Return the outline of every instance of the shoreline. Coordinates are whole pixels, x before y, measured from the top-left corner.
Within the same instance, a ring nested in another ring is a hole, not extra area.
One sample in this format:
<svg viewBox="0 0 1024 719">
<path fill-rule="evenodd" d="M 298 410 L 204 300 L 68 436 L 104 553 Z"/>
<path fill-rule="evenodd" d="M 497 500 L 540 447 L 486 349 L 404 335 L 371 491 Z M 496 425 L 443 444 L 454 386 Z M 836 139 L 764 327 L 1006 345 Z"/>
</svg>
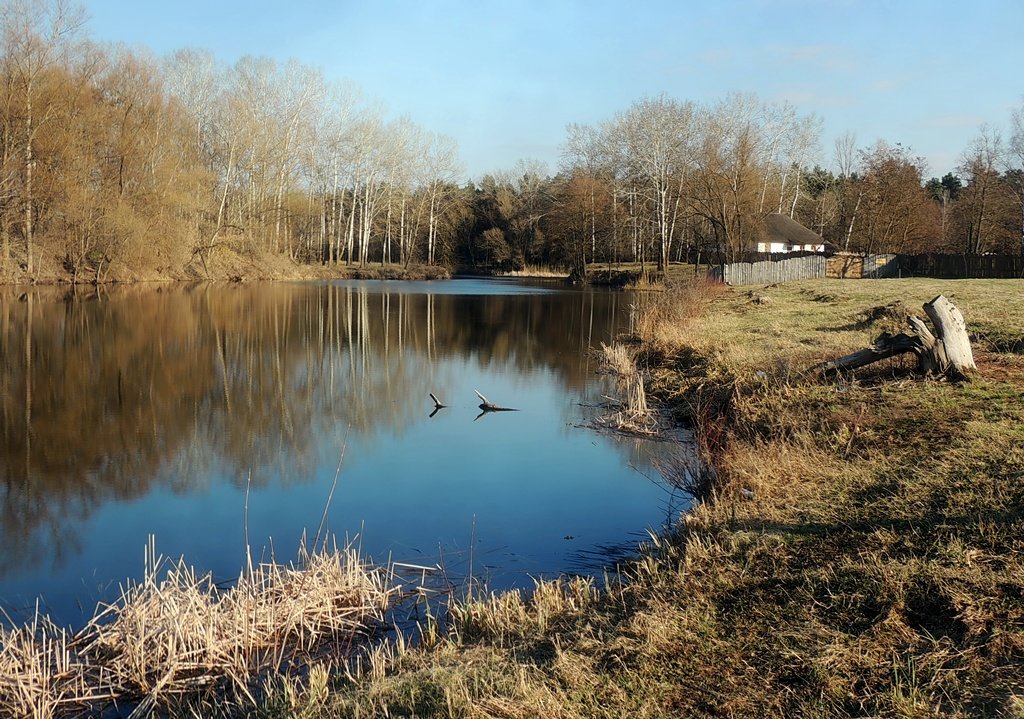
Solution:
<svg viewBox="0 0 1024 719">
<path fill-rule="evenodd" d="M 1024 707 L 1024 408 L 1024 359 L 1019 350 L 1024 332 L 1024 284 L 1019 281 L 815 280 L 741 291 L 698 283 L 696 289 L 653 295 L 640 322 L 633 360 L 647 377 L 648 392 L 677 420 L 694 424 L 706 465 L 669 467 L 700 501 L 668 535 L 656 535 L 599 590 L 585 578 L 538 582 L 531 597 L 518 592 L 479 598 L 453 607 L 449 624 L 425 624 L 420 647 L 390 650 L 372 669 L 336 681 L 321 715 L 540 716 L 730 716 L 753 717 L 972 714 L 1017 716 Z M 848 380 L 811 381 L 802 372 L 820 360 L 866 345 L 877 333 L 896 327 L 939 291 L 955 296 L 973 334 L 980 373 L 967 385 L 913 377 L 898 359 Z"/>
<path fill-rule="evenodd" d="M 700 282 L 644 296 L 624 375 L 635 372 L 660 408 L 696 430 L 702 465 L 670 460 L 664 470 L 699 500 L 670 533 L 652 534 L 634 559 L 611 571 L 601 589 L 584 577 L 537 581 L 533 593 L 513 591 L 455 602 L 446 617 L 425 616 L 416 638 L 399 636 L 351 660 L 319 664 L 296 676 L 276 676 L 255 699 L 261 716 L 562 716 L 712 717 L 1017 715 L 1024 711 L 1024 481 L 1024 284 L 1021 280 L 813 280 L 739 290 Z M 896 331 L 939 291 L 952 298 L 965 314 L 980 371 L 964 384 L 913 376 L 911 364 L 895 358 L 851 377 L 821 380 L 804 373 L 820 361 L 865 346 L 882 331 Z M 238 711 L 238 705 L 213 702 L 216 712 Z"/>
<path fill-rule="evenodd" d="M 242 283 L 256 281 L 309 281 L 339 279 L 381 279 L 398 280 L 447 279 L 452 276 L 451 269 L 443 265 L 412 264 L 407 267 L 397 263 L 370 262 L 363 266 L 357 264 L 351 265 L 304 264 L 281 256 L 268 254 L 252 257 L 226 252 L 201 267 L 193 264 L 179 269 L 159 269 L 140 271 L 127 269 L 107 273 L 101 281 L 83 278 L 77 281 L 64 271 L 42 270 L 29 277 L 10 273 L 0 276 L 0 287 L 23 287 L 40 286 L 81 287 L 208 282 Z"/>
</svg>

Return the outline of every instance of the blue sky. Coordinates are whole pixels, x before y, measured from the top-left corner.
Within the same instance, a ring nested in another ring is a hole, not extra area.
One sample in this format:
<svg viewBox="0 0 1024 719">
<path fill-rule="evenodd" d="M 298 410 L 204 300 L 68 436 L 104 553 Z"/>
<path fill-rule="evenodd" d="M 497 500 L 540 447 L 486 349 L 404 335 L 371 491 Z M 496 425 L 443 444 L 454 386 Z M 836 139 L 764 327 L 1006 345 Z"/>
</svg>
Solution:
<svg viewBox="0 0 1024 719">
<path fill-rule="evenodd" d="M 381 100 L 390 116 L 408 115 L 421 126 L 456 138 L 467 178 L 511 167 L 521 158 L 539 159 L 556 170 L 567 123 L 596 123 L 609 118 L 643 96 L 665 93 L 682 100 L 713 102 L 733 91 L 756 93 L 761 99 L 792 102 L 803 113 L 816 112 L 825 122 L 820 162 L 831 166 L 833 138 L 851 130 L 862 147 L 881 139 L 906 145 L 927 160 L 929 176 L 954 170 L 959 156 L 984 122 L 1007 130 L 1011 110 L 1024 104 L 1024 41 L 1024 1 L 762 0 L 683 2 L 572 0 L 541 2 L 522 0 L 351 1 L 181 0 L 157 3 L 117 0 L 85 0 L 92 38 L 144 46 L 161 55 L 186 46 L 210 49 L 225 63 L 247 54 L 296 59 L 322 69 L 329 79 L 356 81 L 368 96 Z"/>
</svg>

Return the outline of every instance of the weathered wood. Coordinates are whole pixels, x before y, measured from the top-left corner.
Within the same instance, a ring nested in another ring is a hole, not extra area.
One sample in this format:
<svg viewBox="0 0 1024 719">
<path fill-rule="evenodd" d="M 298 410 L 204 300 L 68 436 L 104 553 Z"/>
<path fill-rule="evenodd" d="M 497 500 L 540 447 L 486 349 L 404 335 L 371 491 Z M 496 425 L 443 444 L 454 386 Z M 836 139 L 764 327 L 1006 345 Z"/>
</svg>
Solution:
<svg viewBox="0 0 1024 719">
<path fill-rule="evenodd" d="M 922 306 L 935 327 L 941 342 L 941 351 L 937 357 L 940 372 L 959 378 L 966 378 L 970 372 L 977 370 L 965 321 L 959 309 L 942 294 Z"/>
<path fill-rule="evenodd" d="M 518 409 L 505 407 L 493 404 L 484 396 L 479 391 L 474 390 L 477 395 L 481 400 L 479 408 L 485 412 L 514 411 L 519 411 Z"/>
<path fill-rule="evenodd" d="M 939 364 L 936 354 L 936 346 L 937 342 L 925 323 L 918 317 L 911 315 L 906 319 L 921 343 L 921 349 L 917 350 L 919 371 L 926 375 L 939 372 Z"/>
<path fill-rule="evenodd" d="M 433 418 L 440 410 L 446 407 L 432 392 L 429 395 L 436 405 L 428 417 Z"/>
<path fill-rule="evenodd" d="M 811 368 L 810 372 L 823 374 L 840 371 L 851 371 L 893 356 L 912 352 L 918 356 L 918 369 L 921 374 L 939 374 L 960 380 L 968 379 L 970 372 L 976 369 L 965 322 L 961 313 L 946 297 L 940 295 L 922 307 L 935 326 L 936 336 L 932 333 L 922 319 L 911 315 L 907 319 L 911 332 L 894 335 L 885 332 L 877 338 L 871 346 L 845 356 L 824 362 Z"/>
<path fill-rule="evenodd" d="M 842 357 L 822 363 L 812 368 L 810 372 L 824 374 L 837 371 L 849 371 L 866 366 L 884 359 L 909 352 L 919 353 L 922 348 L 922 341 L 920 337 L 903 333 L 892 335 L 888 333 L 882 333 L 871 346 Z"/>
<path fill-rule="evenodd" d="M 711 273 L 730 285 L 768 284 L 803 279 L 825 277 L 827 264 L 824 255 L 810 255 L 776 261 L 769 261 L 750 263 L 733 263 L 724 265 Z"/>
</svg>

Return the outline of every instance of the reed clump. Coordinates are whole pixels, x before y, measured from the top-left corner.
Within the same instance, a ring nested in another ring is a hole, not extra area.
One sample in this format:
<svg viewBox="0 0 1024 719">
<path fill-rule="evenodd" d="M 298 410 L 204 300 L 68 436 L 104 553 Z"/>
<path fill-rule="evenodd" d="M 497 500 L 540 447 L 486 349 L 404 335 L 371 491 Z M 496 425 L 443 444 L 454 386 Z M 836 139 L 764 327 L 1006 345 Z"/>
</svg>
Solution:
<svg viewBox="0 0 1024 719">
<path fill-rule="evenodd" d="M 38 613 L 31 623 L 5 630 L 0 635 L 0 716 L 48 718 L 96 714 L 111 706 L 134 707 L 132 716 L 147 716 L 153 711 L 203 712 L 203 707 L 256 706 L 260 687 L 268 676 L 304 672 L 324 662 L 343 662 L 380 623 L 395 593 L 384 570 L 369 568 L 350 547 L 301 552 L 296 564 L 261 563 L 250 568 L 228 589 L 219 589 L 210 575 L 201 575 L 184 562 L 159 557 L 150 543 L 143 580 L 126 586 L 117 601 L 100 608 L 94 618 L 77 633 L 57 626 Z"/>
<path fill-rule="evenodd" d="M 563 279 L 568 277 L 569 273 L 566 269 L 557 267 L 539 265 L 525 264 L 522 269 L 511 270 L 500 273 L 502 276 L 511 277 L 534 278 L 542 278 Z"/>
<path fill-rule="evenodd" d="M 681 283 L 668 292 L 649 295 L 634 307 L 633 342 L 616 342 L 611 345 L 601 344 L 601 358 L 608 371 L 616 377 L 618 396 L 616 410 L 598 419 L 598 426 L 628 433 L 647 435 L 657 434 L 662 428 L 658 412 L 653 411 L 648 401 L 648 387 L 658 385 L 654 380 L 664 364 L 665 354 L 677 351 L 678 347 L 693 336 L 695 321 L 722 292 L 722 286 L 703 278 L 697 278 Z"/>
<path fill-rule="evenodd" d="M 649 348 L 654 347 L 661 349 L 678 347 L 700 339 L 704 329 L 697 324 L 697 320 L 703 316 L 715 301 L 721 298 L 726 291 L 725 286 L 705 277 L 696 277 L 675 284 L 668 292 L 645 296 L 643 304 L 638 309 L 634 335 Z"/>
<path fill-rule="evenodd" d="M 657 417 L 651 410 L 647 401 L 644 377 L 635 363 L 633 350 L 625 345 L 618 343 L 607 345 L 601 342 L 602 357 L 606 367 L 615 377 L 620 397 L 616 403 L 618 409 L 601 417 L 597 421 L 598 426 L 624 432 L 636 434 L 655 434 L 658 429 Z"/>
</svg>

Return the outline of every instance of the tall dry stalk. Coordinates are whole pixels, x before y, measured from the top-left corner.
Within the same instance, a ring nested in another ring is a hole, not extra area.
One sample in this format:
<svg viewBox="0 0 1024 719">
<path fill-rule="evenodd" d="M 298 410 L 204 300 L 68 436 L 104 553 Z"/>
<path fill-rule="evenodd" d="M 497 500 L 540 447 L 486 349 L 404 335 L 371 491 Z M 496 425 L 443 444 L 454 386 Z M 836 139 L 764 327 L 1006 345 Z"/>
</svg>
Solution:
<svg viewBox="0 0 1024 719">
<path fill-rule="evenodd" d="M 668 292 L 645 296 L 638 310 L 634 330 L 637 337 L 646 342 L 658 346 L 678 347 L 692 342 L 694 338 L 692 335 L 694 320 L 704 314 L 710 304 L 724 292 L 724 286 L 705 278 L 695 278 L 685 283 L 674 287 Z"/>
<path fill-rule="evenodd" d="M 619 410 L 601 419 L 600 424 L 621 431 L 645 434 L 650 434 L 656 431 L 657 427 L 656 419 L 648 407 L 644 379 L 637 367 L 631 350 L 627 346 L 620 344 L 607 345 L 601 343 L 602 355 L 607 367 L 616 377 L 619 394 Z"/>
</svg>

